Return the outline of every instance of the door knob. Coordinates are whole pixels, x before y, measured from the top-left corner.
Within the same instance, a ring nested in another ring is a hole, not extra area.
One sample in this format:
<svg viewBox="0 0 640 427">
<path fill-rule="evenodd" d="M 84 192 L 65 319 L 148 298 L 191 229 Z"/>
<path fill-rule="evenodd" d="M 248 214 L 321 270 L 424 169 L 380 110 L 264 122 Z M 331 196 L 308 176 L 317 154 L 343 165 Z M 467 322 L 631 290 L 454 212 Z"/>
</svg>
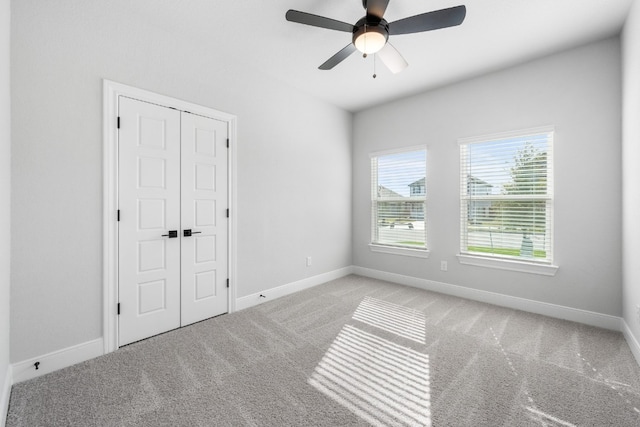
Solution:
<svg viewBox="0 0 640 427">
<path fill-rule="evenodd" d="M 177 230 L 171 230 L 166 234 L 162 235 L 162 237 L 177 238 Z"/>
<path fill-rule="evenodd" d="M 195 232 L 190 229 L 186 229 L 184 230 L 183 231 L 183 236 L 185 237 L 189 237 L 193 235 L 194 234 L 199 234 L 202 232 Z"/>
</svg>

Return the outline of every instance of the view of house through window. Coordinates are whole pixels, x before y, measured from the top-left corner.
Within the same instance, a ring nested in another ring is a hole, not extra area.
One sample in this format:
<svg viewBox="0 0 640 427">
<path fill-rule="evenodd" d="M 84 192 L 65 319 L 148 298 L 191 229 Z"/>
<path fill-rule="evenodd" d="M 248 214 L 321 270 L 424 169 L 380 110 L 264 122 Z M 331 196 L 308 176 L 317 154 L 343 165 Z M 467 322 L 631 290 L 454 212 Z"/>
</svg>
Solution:
<svg viewBox="0 0 640 427">
<path fill-rule="evenodd" d="M 371 158 L 372 188 L 372 243 L 382 245 L 426 249 L 426 228 L 425 224 L 426 216 L 426 148 L 414 148 L 406 151 L 383 154 L 373 154 Z"/>
<path fill-rule="evenodd" d="M 461 205 L 461 253 L 466 254 L 552 263 L 552 222 L 553 218 L 552 175 L 552 151 L 553 129 L 540 129 L 504 136 L 460 141 L 461 165 L 460 191 Z"/>
</svg>

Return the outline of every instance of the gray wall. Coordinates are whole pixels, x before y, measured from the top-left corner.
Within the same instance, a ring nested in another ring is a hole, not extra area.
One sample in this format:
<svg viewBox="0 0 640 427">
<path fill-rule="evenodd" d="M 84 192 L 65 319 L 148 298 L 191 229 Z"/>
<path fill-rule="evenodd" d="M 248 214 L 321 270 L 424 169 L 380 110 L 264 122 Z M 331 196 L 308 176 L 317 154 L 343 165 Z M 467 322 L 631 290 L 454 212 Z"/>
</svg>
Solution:
<svg viewBox="0 0 640 427">
<path fill-rule="evenodd" d="M 636 339 L 640 342 L 640 323 L 635 305 L 640 305 L 640 269 L 637 264 L 640 256 L 640 100 L 640 2 L 635 1 L 628 17 L 622 37 L 623 43 L 623 86 L 624 90 L 623 105 L 623 234 L 623 275 L 624 319 Z"/>
<path fill-rule="evenodd" d="M 10 240 L 8 236 L 10 232 L 10 149 L 10 77 L 9 73 L 10 45 L 10 0 L 0 0 L 0 230 L 2 230 L 2 238 L 0 238 L 0 405 L 4 386 L 9 368 L 10 302 L 10 275 L 9 271 L 10 259 Z M 0 408 L 0 418 L 4 409 Z M 4 421 L 0 420 L 0 426 Z"/>
<path fill-rule="evenodd" d="M 354 117 L 353 186 L 353 257 L 355 265 L 421 278 L 617 316 L 622 315 L 621 254 L 621 174 L 621 88 L 620 43 L 618 38 L 612 38 L 358 113 Z M 560 268 L 555 276 L 551 277 L 463 265 L 458 263 L 456 256 L 459 251 L 459 157 L 458 138 L 543 126 L 555 125 L 555 262 Z M 432 254 L 428 260 L 371 252 L 368 247 L 370 219 L 370 151 L 427 144 L 428 244 Z M 448 272 L 440 272 L 440 260 L 448 260 Z"/>
<path fill-rule="evenodd" d="M 619 39 L 613 38 L 368 110 L 353 116 L 262 75 L 259 69 L 228 55 L 221 40 L 220 51 L 203 51 L 192 38 L 167 31 L 167 26 L 144 19 L 143 11 L 154 4 L 154 0 L 138 0 L 132 13 L 126 0 L 97 1 L 69 0 L 50 2 L 24 0 L 13 2 L 11 36 L 12 212 L 14 233 L 11 243 L 11 362 L 15 362 L 101 337 L 102 331 L 102 134 L 102 77 L 215 108 L 238 116 L 238 298 L 348 265 L 356 265 L 614 315 L 622 315 L 621 234 L 621 59 Z M 561 267 L 554 278 L 459 265 L 454 254 L 458 253 L 458 138 L 549 124 L 556 125 L 556 263 Z M 426 260 L 369 252 L 369 151 L 427 143 L 429 150 L 429 244 L 432 256 Z M 634 162 L 625 162 L 625 275 L 625 318 L 638 338 L 640 331 L 632 321 L 635 304 L 640 303 L 639 276 L 631 267 L 640 253 L 640 228 L 634 219 L 640 206 L 637 185 L 640 175 Z M 638 60 L 640 18 L 637 3 L 625 33 L 625 118 L 624 158 L 640 157 L 637 117 L 640 103 L 640 67 Z M 0 229 L 8 230 L 9 111 L 3 90 L 9 91 L 7 68 L 0 69 L 0 162 Z M 0 381 L 5 370 L 8 345 L 8 268 L 0 267 Z M 10 258 L 6 239 L 0 241 L 0 264 Z M 0 55 L 7 57 L 7 34 L 0 38 Z M 439 272 L 439 260 L 449 260 L 449 272 Z M 305 267 L 305 256 L 313 256 L 313 267 Z"/>
<path fill-rule="evenodd" d="M 137 0 L 134 7 L 128 0 L 95 1 L 63 0 L 52 2 L 23 0 L 12 3 L 11 61 L 13 148 L 12 200 L 13 228 L 22 230 L 12 238 L 12 262 L 11 361 L 15 362 L 102 337 L 102 78 L 106 78 L 238 115 L 238 258 L 237 297 L 241 297 L 298 280 L 351 265 L 351 153 L 352 115 L 301 93 L 281 82 L 265 78 L 257 67 L 251 68 L 228 56 L 221 37 L 220 51 L 204 49 L 186 35 L 170 33 L 165 25 L 145 18 L 144 11 L 154 6 L 155 0 Z M 313 267 L 305 267 L 305 256 L 313 256 Z"/>
</svg>

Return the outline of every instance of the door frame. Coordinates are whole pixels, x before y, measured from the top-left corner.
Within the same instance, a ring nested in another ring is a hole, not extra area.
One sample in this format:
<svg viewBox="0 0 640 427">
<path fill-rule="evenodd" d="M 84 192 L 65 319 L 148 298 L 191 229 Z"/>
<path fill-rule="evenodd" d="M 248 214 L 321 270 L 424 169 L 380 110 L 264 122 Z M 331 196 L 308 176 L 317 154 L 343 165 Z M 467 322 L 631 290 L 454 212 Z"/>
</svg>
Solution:
<svg viewBox="0 0 640 427">
<path fill-rule="evenodd" d="M 103 84 L 103 280 L 103 338 L 105 355 L 118 349 L 118 321 L 117 306 L 119 297 L 118 292 L 118 229 L 117 220 L 118 198 L 118 134 L 117 130 L 118 108 L 118 96 L 124 96 L 150 103 L 216 119 L 227 123 L 229 140 L 228 159 L 228 205 L 230 212 L 228 222 L 228 273 L 229 277 L 228 312 L 235 312 L 236 291 L 235 282 L 237 270 L 236 266 L 237 236 L 237 198 L 236 189 L 237 175 L 236 152 L 237 130 L 237 117 L 211 108 L 104 79 Z"/>
</svg>

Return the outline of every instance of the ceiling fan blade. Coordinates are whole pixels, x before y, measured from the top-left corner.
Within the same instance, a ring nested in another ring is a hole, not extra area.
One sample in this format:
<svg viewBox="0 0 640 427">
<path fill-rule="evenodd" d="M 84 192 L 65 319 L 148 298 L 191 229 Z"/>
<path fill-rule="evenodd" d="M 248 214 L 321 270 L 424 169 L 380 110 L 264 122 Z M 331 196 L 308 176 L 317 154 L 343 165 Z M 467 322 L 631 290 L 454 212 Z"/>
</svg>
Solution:
<svg viewBox="0 0 640 427">
<path fill-rule="evenodd" d="M 389 23 L 389 35 L 407 34 L 427 31 L 450 27 L 459 25 L 464 21 L 466 14 L 466 7 L 463 5 L 413 16 Z"/>
<path fill-rule="evenodd" d="M 366 5 L 367 15 L 375 16 L 376 17 L 382 19 L 388 5 L 389 0 L 366 0 Z"/>
<path fill-rule="evenodd" d="M 317 68 L 324 70 L 330 70 L 341 62 L 353 53 L 356 49 L 354 45 L 351 43 L 342 49 L 330 58 L 324 63 Z"/>
<path fill-rule="evenodd" d="M 398 51 L 391 44 L 387 42 L 385 46 L 376 54 L 384 64 L 389 68 L 392 73 L 396 74 L 405 69 L 409 65 L 406 61 Z"/>
<path fill-rule="evenodd" d="M 323 28 L 353 33 L 354 29 L 354 25 L 332 19 L 295 10 L 288 10 L 285 16 L 288 21 Z"/>
</svg>

